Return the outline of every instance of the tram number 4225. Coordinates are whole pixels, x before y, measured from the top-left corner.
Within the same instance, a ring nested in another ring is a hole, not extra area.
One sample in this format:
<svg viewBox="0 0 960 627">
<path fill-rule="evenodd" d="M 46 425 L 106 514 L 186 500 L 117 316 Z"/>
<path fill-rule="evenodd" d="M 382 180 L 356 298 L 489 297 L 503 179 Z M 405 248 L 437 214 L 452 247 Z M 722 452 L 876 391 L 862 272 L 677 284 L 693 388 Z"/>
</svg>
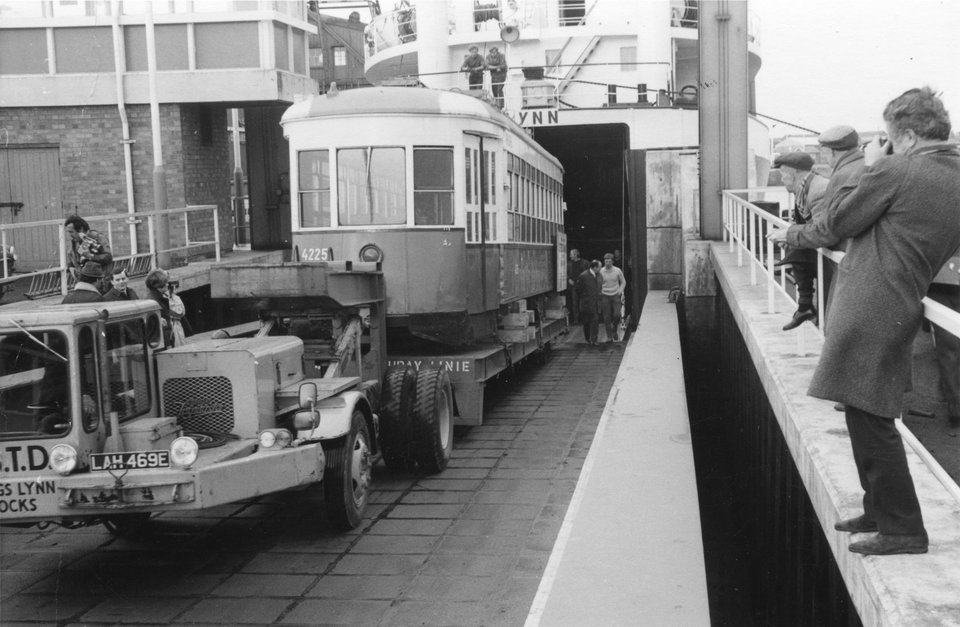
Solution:
<svg viewBox="0 0 960 627">
<path fill-rule="evenodd" d="M 332 248 L 327 247 L 325 248 L 308 248 L 304 249 L 301 255 L 302 261 L 313 261 L 326 262 L 333 261 L 333 252 Z"/>
</svg>

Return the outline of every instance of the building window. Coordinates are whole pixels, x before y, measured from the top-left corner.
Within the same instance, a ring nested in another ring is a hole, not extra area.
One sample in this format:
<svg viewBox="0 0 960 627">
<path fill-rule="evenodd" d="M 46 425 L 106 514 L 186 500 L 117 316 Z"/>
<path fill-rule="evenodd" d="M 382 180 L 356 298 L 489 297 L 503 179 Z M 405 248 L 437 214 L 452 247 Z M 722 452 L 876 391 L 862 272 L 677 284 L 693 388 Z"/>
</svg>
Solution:
<svg viewBox="0 0 960 627">
<path fill-rule="evenodd" d="M 309 51 L 309 61 L 311 69 L 319 68 L 323 68 L 323 50 L 320 48 L 310 48 Z"/>
<path fill-rule="evenodd" d="M 333 46 L 332 49 L 334 61 L 334 65 L 342 67 L 347 65 L 347 60 L 345 48 L 342 46 Z"/>
<path fill-rule="evenodd" d="M 635 46 L 620 47 L 620 53 L 621 71 L 634 71 L 638 68 L 636 67 L 637 55 L 637 50 Z"/>
</svg>

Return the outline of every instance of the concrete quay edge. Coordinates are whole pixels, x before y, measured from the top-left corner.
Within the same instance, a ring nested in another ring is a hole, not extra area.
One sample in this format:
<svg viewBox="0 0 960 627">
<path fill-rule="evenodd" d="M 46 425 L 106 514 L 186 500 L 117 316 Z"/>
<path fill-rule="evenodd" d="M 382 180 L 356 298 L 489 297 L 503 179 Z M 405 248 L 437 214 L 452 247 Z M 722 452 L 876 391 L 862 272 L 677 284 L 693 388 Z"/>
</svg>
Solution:
<svg viewBox="0 0 960 627">
<path fill-rule="evenodd" d="M 865 625 L 960 625 L 960 503 L 954 500 L 916 453 L 906 446 L 909 467 L 916 486 L 930 542 L 928 554 L 866 557 L 847 551 L 850 541 L 867 536 L 841 533 L 833 529 L 834 522 L 860 513 L 862 494 L 842 413 L 835 412 L 832 402 L 811 398 L 806 392 L 822 348 L 822 339 L 812 325 L 803 325 L 795 332 L 781 331 L 796 305 L 777 291 L 774 314 L 767 313 L 767 289 L 760 269 L 757 285 L 751 285 L 747 256 L 742 267 L 737 266 L 737 254 L 727 252 L 727 244 L 715 242 L 710 253 L 716 275 L 739 327 L 800 474 L 860 618 Z M 799 354 L 796 332 L 804 333 L 803 341 L 804 355 Z"/>
</svg>

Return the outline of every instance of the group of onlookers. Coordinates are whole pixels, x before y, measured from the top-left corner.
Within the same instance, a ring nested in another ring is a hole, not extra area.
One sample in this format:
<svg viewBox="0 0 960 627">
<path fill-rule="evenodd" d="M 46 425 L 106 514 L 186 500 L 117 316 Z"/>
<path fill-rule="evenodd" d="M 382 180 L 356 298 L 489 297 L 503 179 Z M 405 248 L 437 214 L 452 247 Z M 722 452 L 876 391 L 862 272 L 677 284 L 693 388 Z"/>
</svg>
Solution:
<svg viewBox="0 0 960 627">
<path fill-rule="evenodd" d="M 864 494 L 861 514 L 835 523 L 836 530 L 853 533 L 878 532 L 849 545 L 850 551 L 868 555 L 926 553 L 929 542 L 896 421 L 901 411 L 904 394 L 911 387 L 913 343 L 924 321 L 922 300 L 929 292 L 935 277 L 960 250 L 960 149 L 949 142 L 951 123 L 941 100 L 929 87 L 908 90 L 887 104 L 883 112 L 887 139 L 877 137 L 860 151 L 858 134 L 850 127 L 834 127 L 820 136 L 821 144 L 831 149 L 832 176 L 824 186 L 802 155 L 786 155 L 777 160 L 787 186 L 796 193 L 795 224 L 767 235 L 772 240 L 800 250 L 842 245 L 845 253 L 830 287 L 824 346 L 808 394 L 835 402 L 844 410 L 856 467 Z M 784 329 L 789 330 L 819 316 L 812 304 L 812 280 L 803 259 L 790 259 L 798 290 L 798 310 Z M 953 371 L 946 370 L 947 385 L 954 386 L 949 412 L 960 412 L 956 396 L 956 340 L 953 342 Z M 941 290 L 957 307 L 960 275 L 953 271 L 952 284 Z M 937 334 L 937 354 L 949 352 L 948 332 Z"/>
<path fill-rule="evenodd" d="M 72 215 L 65 219 L 64 228 L 70 240 L 70 247 L 68 251 L 68 265 L 76 281 L 73 289 L 64 296 L 62 304 L 106 301 L 139 300 L 139 296 L 128 284 L 129 279 L 124 268 L 115 266 L 109 242 L 103 235 L 91 229 L 86 220 L 78 215 Z M 181 298 L 175 293 L 178 283 L 170 280 L 169 272 L 157 267 L 146 276 L 147 297 L 160 304 L 162 331 L 166 346 L 180 346 L 192 331 L 186 315 L 186 308 Z"/>
</svg>

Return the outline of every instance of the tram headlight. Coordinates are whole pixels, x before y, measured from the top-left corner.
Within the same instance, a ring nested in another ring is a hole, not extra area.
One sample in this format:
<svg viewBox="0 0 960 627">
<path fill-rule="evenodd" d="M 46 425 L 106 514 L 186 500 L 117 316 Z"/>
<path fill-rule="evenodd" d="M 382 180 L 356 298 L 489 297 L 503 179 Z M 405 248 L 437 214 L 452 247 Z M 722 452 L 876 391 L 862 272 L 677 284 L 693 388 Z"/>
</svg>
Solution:
<svg viewBox="0 0 960 627">
<path fill-rule="evenodd" d="M 185 436 L 174 439 L 170 447 L 170 457 L 171 465 L 182 468 L 187 468 L 194 464 L 198 456 L 199 446 L 197 442 L 192 438 Z"/>
<path fill-rule="evenodd" d="M 383 261 L 384 257 L 383 251 L 375 244 L 370 243 L 363 246 L 358 254 L 361 261 L 378 263 Z"/>
<path fill-rule="evenodd" d="M 54 446 L 50 453 L 50 467 L 56 472 L 65 476 L 70 474 L 75 468 L 77 464 L 77 452 L 72 446 L 65 444 L 59 444 Z"/>
</svg>

